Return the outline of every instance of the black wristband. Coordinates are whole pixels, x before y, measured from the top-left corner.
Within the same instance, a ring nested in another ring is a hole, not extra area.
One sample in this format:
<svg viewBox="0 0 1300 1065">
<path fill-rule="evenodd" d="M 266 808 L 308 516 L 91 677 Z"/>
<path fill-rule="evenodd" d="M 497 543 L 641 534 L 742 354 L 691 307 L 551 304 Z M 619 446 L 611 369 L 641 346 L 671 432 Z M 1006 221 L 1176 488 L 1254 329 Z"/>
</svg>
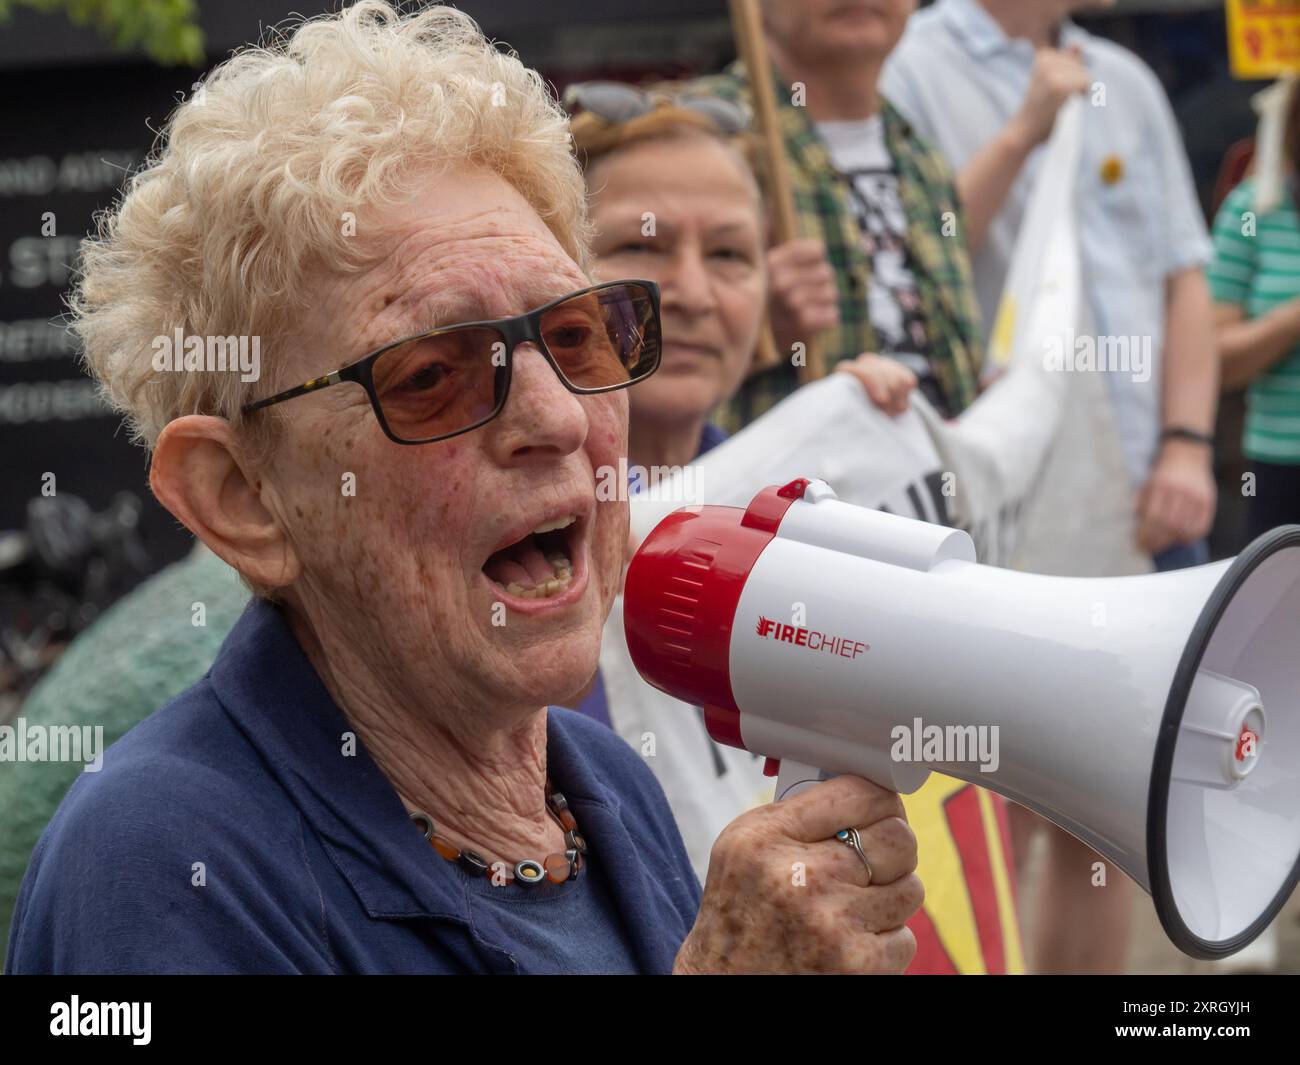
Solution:
<svg viewBox="0 0 1300 1065">
<path fill-rule="evenodd" d="M 1213 435 L 1201 432 L 1185 427 L 1169 427 L 1162 431 L 1159 438 L 1161 443 L 1172 439 L 1183 440 L 1204 445 L 1213 450 L 1215 442 Z"/>
</svg>

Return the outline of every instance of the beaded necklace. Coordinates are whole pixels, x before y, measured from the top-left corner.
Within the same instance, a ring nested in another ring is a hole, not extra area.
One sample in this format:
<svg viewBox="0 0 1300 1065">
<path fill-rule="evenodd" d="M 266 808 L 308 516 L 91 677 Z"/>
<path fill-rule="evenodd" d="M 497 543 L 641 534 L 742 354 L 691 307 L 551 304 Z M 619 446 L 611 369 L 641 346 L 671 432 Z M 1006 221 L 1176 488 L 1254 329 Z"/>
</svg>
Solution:
<svg viewBox="0 0 1300 1065">
<path fill-rule="evenodd" d="M 546 781 L 546 810 L 565 832 L 565 851 L 548 855 L 541 861 L 526 859 L 515 863 L 512 871 L 506 862 L 489 863 L 473 850 L 459 848 L 439 833 L 431 816 L 421 810 L 411 813 L 411 820 L 421 827 L 425 837 L 440 856 L 474 875 L 485 875 L 490 879 L 501 875 L 506 882 L 516 881 L 526 885 L 538 884 L 546 880 L 556 884 L 577 878 L 580 869 L 584 866 L 587 844 L 563 795 L 553 787 L 548 777 Z"/>
</svg>

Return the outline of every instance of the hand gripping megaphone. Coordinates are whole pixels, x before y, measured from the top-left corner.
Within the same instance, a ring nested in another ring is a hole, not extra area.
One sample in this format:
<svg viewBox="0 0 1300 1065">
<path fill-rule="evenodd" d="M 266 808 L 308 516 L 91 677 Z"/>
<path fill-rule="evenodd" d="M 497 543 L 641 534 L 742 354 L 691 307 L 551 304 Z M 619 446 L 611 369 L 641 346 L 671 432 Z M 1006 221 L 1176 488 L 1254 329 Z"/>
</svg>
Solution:
<svg viewBox="0 0 1300 1065">
<path fill-rule="evenodd" d="M 932 769 L 989 788 L 1047 817 L 1110 859 L 1150 892 L 1169 938 L 1192 957 L 1222 958 L 1246 946 L 1274 917 L 1300 878 L 1300 526 L 1284 526 L 1259 537 L 1237 559 L 1176 572 L 1106 579 L 1043 577 L 978 564 L 967 533 L 843 503 L 824 482 L 800 480 L 759 492 L 747 509 L 694 505 L 671 513 L 644 540 L 627 572 L 624 603 L 627 643 L 634 665 L 650 685 L 703 709 L 712 738 L 779 761 L 778 798 L 800 780 L 850 772 L 906 794 L 920 787 Z M 978 731 L 996 736 L 996 765 L 968 757 Z M 909 733 L 924 735 L 916 744 L 899 745 Z"/>
</svg>

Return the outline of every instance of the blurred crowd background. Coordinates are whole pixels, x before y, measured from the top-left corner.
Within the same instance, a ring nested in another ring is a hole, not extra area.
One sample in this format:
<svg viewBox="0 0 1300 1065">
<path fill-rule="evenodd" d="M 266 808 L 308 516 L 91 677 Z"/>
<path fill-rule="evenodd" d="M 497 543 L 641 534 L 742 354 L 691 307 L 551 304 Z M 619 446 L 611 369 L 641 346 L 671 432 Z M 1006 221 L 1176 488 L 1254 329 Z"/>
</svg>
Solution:
<svg viewBox="0 0 1300 1065">
<path fill-rule="evenodd" d="M 16 539 L 0 555 L 5 681 L 0 688 L 13 692 L 24 659 L 37 669 L 49 653 L 43 633 L 64 623 L 77 628 L 121 592 L 185 553 L 192 539 L 144 490 L 145 455 L 118 431 L 118 419 L 97 402 L 91 382 L 77 368 L 73 341 L 60 322 L 78 245 L 96 211 L 110 204 L 126 172 L 140 162 L 173 104 L 191 92 L 202 71 L 290 14 L 310 16 L 331 6 L 259 0 L 194 0 L 199 35 L 188 23 L 185 5 L 164 0 L 121 5 L 130 43 L 120 44 L 95 26 L 75 25 L 62 4 L 44 13 L 19 4 L 0 28 L 0 127 L 6 131 L 0 161 L 0 418 L 0 531 L 26 531 L 34 522 L 50 553 L 66 562 L 68 595 L 32 587 Z M 562 90 L 573 82 L 596 79 L 641 82 L 716 72 L 736 56 L 725 0 L 623 0 L 595 7 L 575 0 L 467 0 L 459 5 Z M 1228 67 L 1223 4 L 1216 0 L 1122 0 L 1111 10 L 1075 21 L 1137 52 L 1159 74 L 1177 115 L 1203 206 L 1211 214 L 1229 149 L 1254 131 L 1250 99 L 1261 83 L 1233 80 Z M 1224 483 L 1240 484 L 1241 402 L 1228 395 L 1220 412 L 1219 472 Z M 1216 558 L 1234 554 L 1241 542 L 1240 492 L 1222 492 L 1211 547 Z M 60 505 L 31 515 L 46 472 L 58 469 Z M 90 512 L 69 512 L 75 496 Z"/>
<path fill-rule="evenodd" d="M 137 3 L 85 5 L 86 10 L 116 10 L 111 29 L 77 24 L 67 5 L 13 6 L 0 25 L 0 413 L 0 724 L 17 714 L 24 693 L 68 640 L 121 594 L 189 550 L 193 538 L 146 492 L 146 453 L 132 446 L 77 365 L 74 343 L 60 321 L 80 242 L 96 211 L 110 205 L 125 175 L 143 159 L 170 109 L 193 91 L 202 72 L 282 19 L 330 10 L 333 4 L 269 0 L 143 0 Z M 599 6 L 577 0 L 458 0 L 490 36 L 506 42 L 562 92 L 571 83 L 600 79 L 638 83 L 717 72 L 736 56 L 726 0 L 616 0 Z M 1109 10 L 1075 18 L 1081 27 L 1133 50 L 1156 72 L 1173 105 L 1207 221 L 1240 173 L 1243 145 L 1256 129 L 1250 99 L 1266 83 L 1236 80 L 1229 71 L 1223 0 L 1122 0 Z M 1219 404 L 1216 457 L 1219 504 L 1209 547 L 1215 559 L 1235 554 L 1243 543 L 1241 394 L 1226 391 Z M 1134 968 L 1186 967 L 1148 918 L 1147 943 L 1135 947 Z M 58 496 L 42 493 L 43 477 L 58 470 Z M 1296 954 L 1292 936 L 1282 948 Z"/>
</svg>

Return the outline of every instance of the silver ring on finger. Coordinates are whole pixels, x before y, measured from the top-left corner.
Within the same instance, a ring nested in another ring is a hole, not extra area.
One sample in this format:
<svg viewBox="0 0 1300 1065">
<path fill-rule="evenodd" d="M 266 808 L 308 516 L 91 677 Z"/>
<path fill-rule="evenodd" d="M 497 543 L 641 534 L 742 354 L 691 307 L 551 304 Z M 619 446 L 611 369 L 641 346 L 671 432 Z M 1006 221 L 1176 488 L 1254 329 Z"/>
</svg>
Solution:
<svg viewBox="0 0 1300 1065">
<path fill-rule="evenodd" d="M 835 839 L 849 847 L 857 854 L 867 872 L 868 886 L 873 881 L 873 872 L 869 861 L 863 849 L 858 829 L 850 827 L 839 831 L 835 834 Z"/>
</svg>

